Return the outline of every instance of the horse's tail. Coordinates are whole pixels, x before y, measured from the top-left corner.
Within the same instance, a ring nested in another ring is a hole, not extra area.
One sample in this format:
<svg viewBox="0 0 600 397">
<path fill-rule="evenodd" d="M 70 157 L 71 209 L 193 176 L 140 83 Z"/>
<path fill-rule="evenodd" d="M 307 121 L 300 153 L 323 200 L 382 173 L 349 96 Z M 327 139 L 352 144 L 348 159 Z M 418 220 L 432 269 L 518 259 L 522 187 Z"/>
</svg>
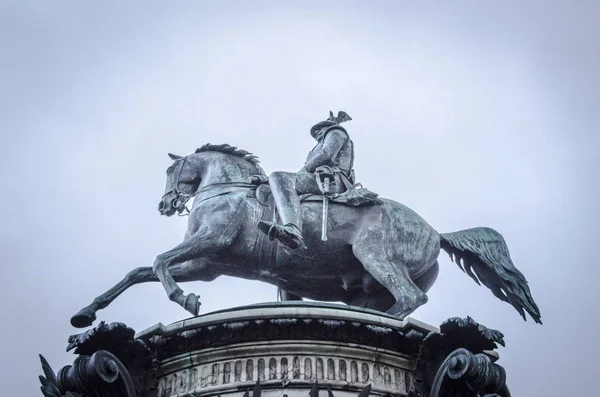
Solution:
<svg viewBox="0 0 600 397">
<path fill-rule="evenodd" d="M 501 300 L 510 303 L 526 321 L 525 309 L 535 322 L 541 324 L 541 314 L 531 294 L 527 281 L 524 276 L 514 265 L 511 260 L 508 248 L 502 236 L 497 232 L 490 228 L 479 227 L 451 233 L 440 234 L 441 248 L 449 254 L 452 260 L 478 284 L 482 283 L 491 290 L 493 294 Z"/>
</svg>

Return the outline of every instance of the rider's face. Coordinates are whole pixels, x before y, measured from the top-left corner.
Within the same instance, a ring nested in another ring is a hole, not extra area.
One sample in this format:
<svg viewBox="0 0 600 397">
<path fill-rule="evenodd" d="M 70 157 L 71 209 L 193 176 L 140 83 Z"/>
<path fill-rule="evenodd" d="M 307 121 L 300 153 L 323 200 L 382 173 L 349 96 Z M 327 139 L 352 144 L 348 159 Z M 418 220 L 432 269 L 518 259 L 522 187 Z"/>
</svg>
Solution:
<svg viewBox="0 0 600 397">
<path fill-rule="evenodd" d="M 316 133 L 315 138 L 320 143 L 323 138 L 325 132 L 328 127 L 323 127 L 325 128 L 322 128 Z"/>
</svg>

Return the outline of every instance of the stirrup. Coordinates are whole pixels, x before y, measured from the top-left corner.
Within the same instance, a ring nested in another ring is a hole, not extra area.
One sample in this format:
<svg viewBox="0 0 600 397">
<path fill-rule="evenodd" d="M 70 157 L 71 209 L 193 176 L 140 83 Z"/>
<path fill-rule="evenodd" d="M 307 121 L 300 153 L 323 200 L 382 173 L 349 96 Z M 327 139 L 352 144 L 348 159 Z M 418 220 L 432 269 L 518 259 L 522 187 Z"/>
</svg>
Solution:
<svg viewBox="0 0 600 397">
<path fill-rule="evenodd" d="M 275 237 L 281 242 L 288 247 L 293 250 L 299 249 L 304 247 L 304 241 L 301 232 L 296 225 L 292 224 L 287 224 L 277 228 L 278 235 Z"/>
<path fill-rule="evenodd" d="M 277 224 L 273 222 L 265 221 L 260 221 L 257 225 L 258 229 L 263 233 L 268 236 L 269 240 L 274 240 L 277 236 Z"/>
<path fill-rule="evenodd" d="M 269 228 L 267 232 L 267 235 L 270 241 L 273 241 L 276 237 L 278 234 L 277 224 L 273 223 Z"/>
</svg>

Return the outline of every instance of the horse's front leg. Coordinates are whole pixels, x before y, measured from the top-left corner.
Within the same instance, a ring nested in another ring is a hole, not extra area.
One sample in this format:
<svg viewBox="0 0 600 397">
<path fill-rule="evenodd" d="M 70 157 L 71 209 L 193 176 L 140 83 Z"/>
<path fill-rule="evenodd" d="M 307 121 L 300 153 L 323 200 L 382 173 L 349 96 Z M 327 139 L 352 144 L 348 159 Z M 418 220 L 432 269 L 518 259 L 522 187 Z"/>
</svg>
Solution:
<svg viewBox="0 0 600 397">
<path fill-rule="evenodd" d="M 146 267 L 140 267 L 133 270 L 114 286 L 104 293 L 93 300 L 93 302 L 81 310 L 71 318 L 71 323 L 74 327 L 81 328 L 91 325 L 96 318 L 96 312 L 105 308 L 119 296 L 129 288 L 134 285 L 147 282 L 155 282 L 160 281 L 150 266 Z M 199 280 L 206 281 L 212 281 L 217 275 L 212 273 L 208 268 L 204 267 L 200 264 L 192 261 L 178 264 L 169 269 L 170 273 L 177 282 L 195 281 Z"/>
<path fill-rule="evenodd" d="M 169 270 L 169 268 L 177 264 L 218 252 L 223 247 L 223 239 L 219 239 L 211 238 L 211 234 L 204 231 L 199 231 L 190 236 L 176 247 L 162 254 L 158 255 L 153 265 L 153 270 L 165 289 L 166 293 L 170 300 L 177 303 L 196 317 L 199 311 L 200 305 L 199 297 L 192 293 L 185 295 L 182 290 L 177 284 Z"/>
<path fill-rule="evenodd" d="M 71 324 L 77 328 L 82 328 L 91 325 L 95 320 L 97 311 L 105 308 L 121 294 L 133 285 L 145 282 L 154 281 L 159 281 L 153 272 L 151 267 L 141 267 L 135 269 L 130 272 L 120 281 L 110 289 L 101 295 L 94 299 L 92 303 L 81 310 L 71 318 Z"/>
</svg>

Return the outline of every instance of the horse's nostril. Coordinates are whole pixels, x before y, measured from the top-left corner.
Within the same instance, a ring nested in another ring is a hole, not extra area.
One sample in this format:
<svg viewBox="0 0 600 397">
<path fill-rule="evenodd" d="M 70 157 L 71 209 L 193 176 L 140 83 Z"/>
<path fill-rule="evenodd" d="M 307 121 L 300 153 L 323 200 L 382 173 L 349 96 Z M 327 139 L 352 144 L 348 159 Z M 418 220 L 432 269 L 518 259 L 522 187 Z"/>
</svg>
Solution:
<svg viewBox="0 0 600 397">
<path fill-rule="evenodd" d="M 164 203 L 165 202 L 161 201 L 158 206 L 158 210 L 161 211 L 164 207 Z"/>
</svg>

